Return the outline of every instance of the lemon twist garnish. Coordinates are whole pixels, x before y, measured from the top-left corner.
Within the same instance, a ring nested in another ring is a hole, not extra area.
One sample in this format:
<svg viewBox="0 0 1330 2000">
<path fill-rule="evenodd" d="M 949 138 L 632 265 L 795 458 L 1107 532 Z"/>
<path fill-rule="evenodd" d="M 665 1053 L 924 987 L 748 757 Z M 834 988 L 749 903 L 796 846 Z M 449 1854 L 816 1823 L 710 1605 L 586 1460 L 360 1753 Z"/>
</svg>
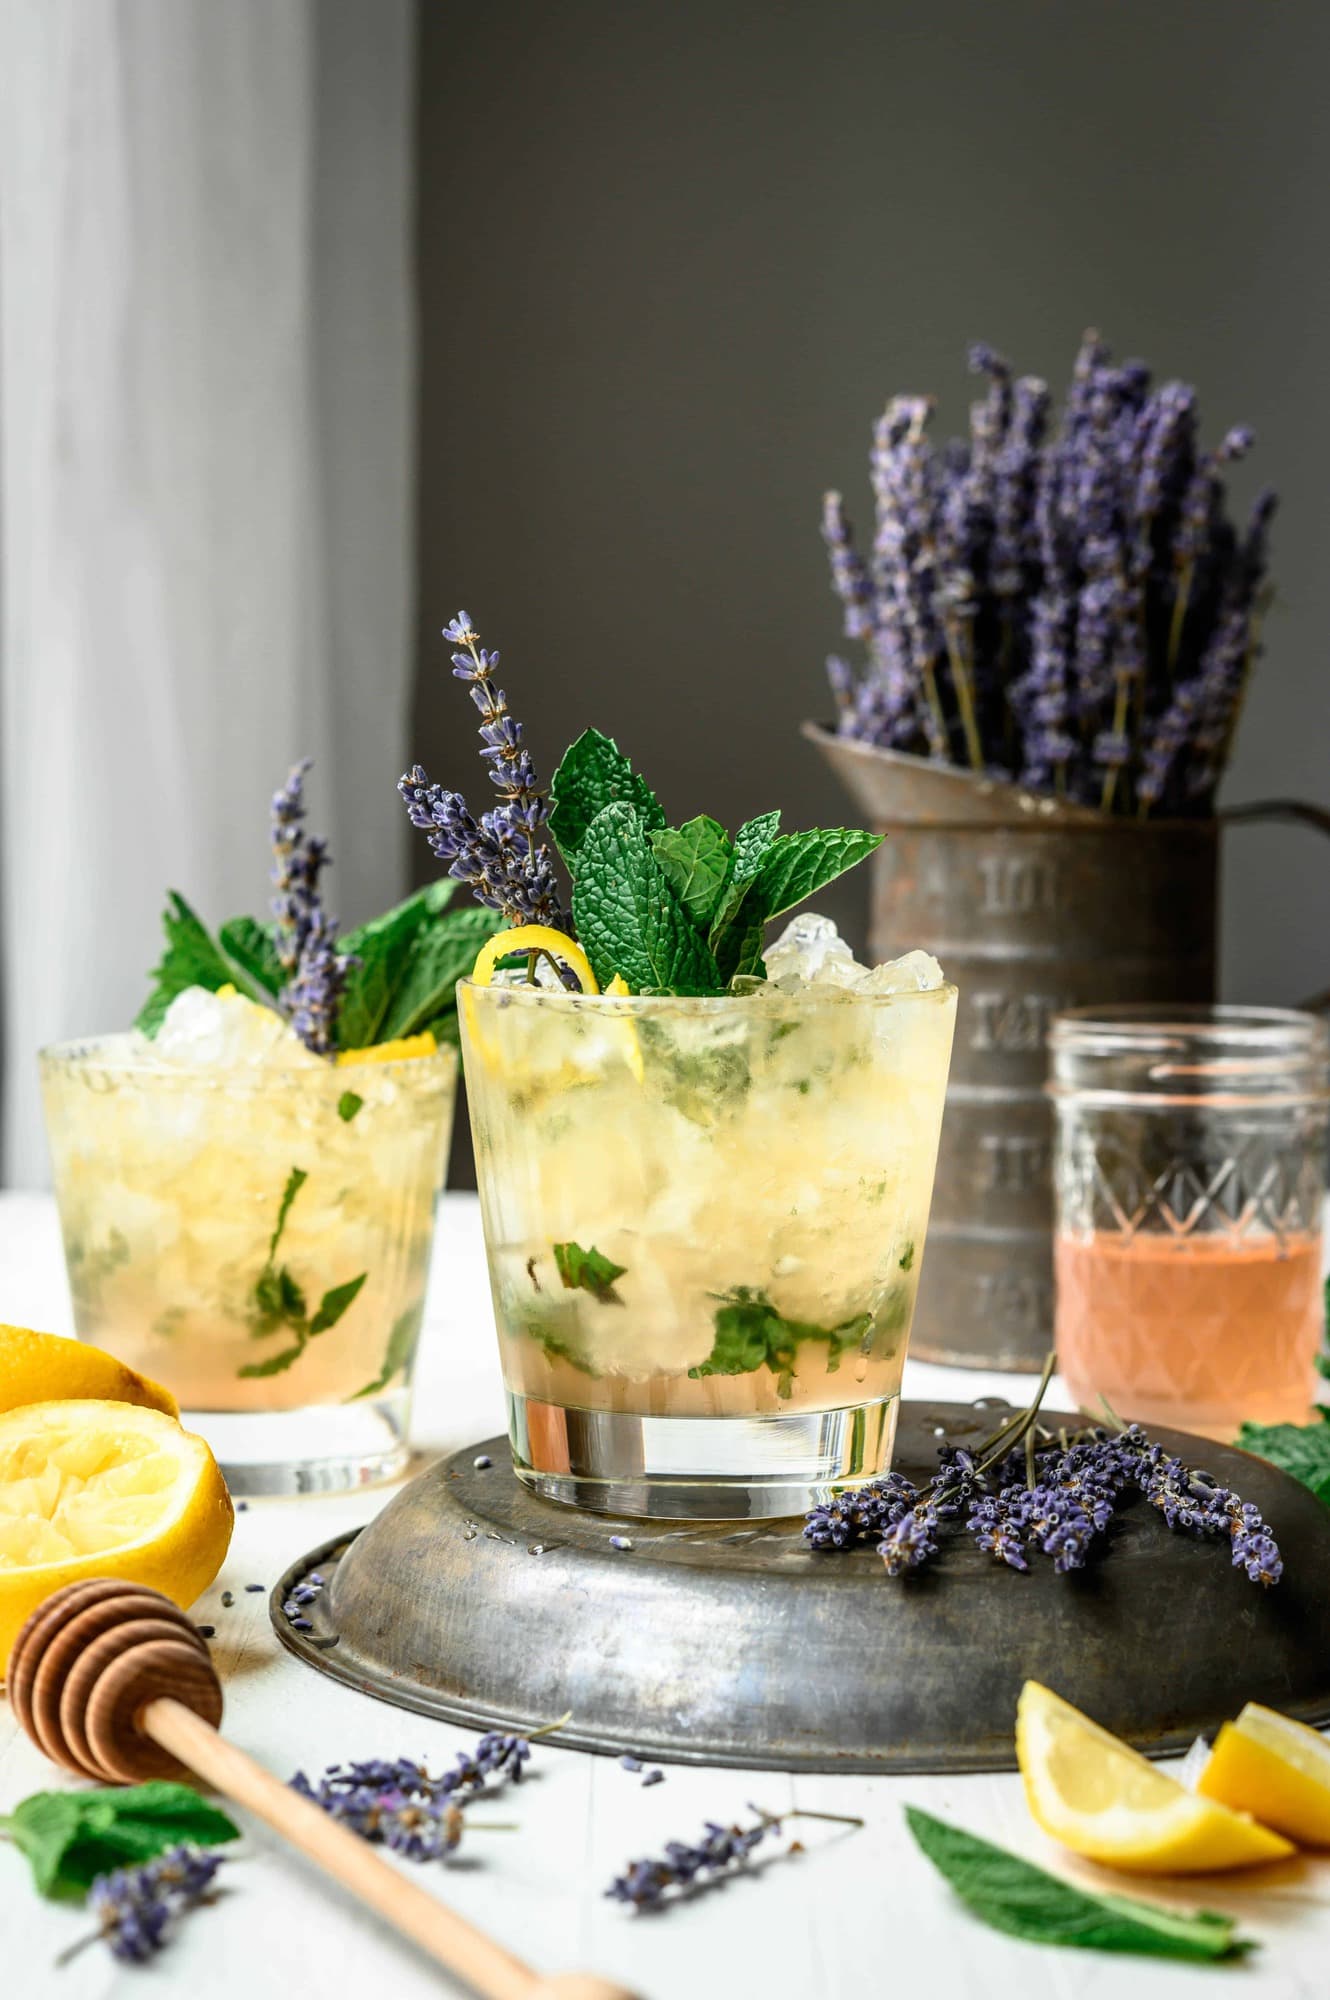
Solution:
<svg viewBox="0 0 1330 2000">
<path fill-rule="evenodd" d="M 501 932 L 487 941 L 478 954 L 471 976 L 473 983 L 483 986 L 491 985 L 498 961 L 511 954 L 523 952 L 544 952 L 568 966 L 577 978 L 583 993 L 597 995 L 600 989 L 586 955 L 575 941 L 560 930 L 545 925 L 523 925 Z"/>
<path fill-rule="evenodd" d="M 339 1066 L 388 1063 L 431 1055 L 437 1052 L 437 1041 L 429 1029 L 414 1035 L 360 1048 L 340 1051 L 335 1058 L 335 1066 Z"/>
</svg>

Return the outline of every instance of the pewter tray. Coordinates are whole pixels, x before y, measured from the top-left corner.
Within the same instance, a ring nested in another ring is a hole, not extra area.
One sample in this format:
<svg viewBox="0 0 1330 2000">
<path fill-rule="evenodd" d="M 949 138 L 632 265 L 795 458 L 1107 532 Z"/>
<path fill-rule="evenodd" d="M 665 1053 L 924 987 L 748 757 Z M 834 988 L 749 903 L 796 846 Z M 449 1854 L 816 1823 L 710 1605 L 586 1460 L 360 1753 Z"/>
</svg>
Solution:
<svg viewBox="0 0 1330 2000">
<path fill-rule="evenodd" d="M 1330 1721 L 1330 1508 L 1262 1460 L 1182 1434 L 1158 1431 L 1159 1441 L 1260 1505 L 1281 1545 L 1287 1568 L 1279 1586 L 1264 1592 L 1231 1566 L 1227 1543 L 1175 1535 L 1145 1503 L 1132 1504 L 1110 1530 L 1107 1550 L 1083 1573 L 1063 1578 L 1042 1560 L 1025 1576 L 999 1566 L 959 1533 L 919 1578 L 888 1581 L 871 1546 L 837 1554 L 807 1552 L 796 1523 L 655 1524 L 583 1513 L 533 1496 L 513 1476 L 505 1439 L 470 1447 L 422 1473 L 361 1533 L 325 1544 L 289 1569 L 271 1596 L 271 1616 L 282 1645 L 319 1671 L 386 1702 L 464 1725 L 538 1727 L 572 1711 L 557 1740 L 571 1747 L 677 1762 L 791 1770 L 897 1773 L 1011 1769 L 1015 1702 L 1024 1678 L 1041 1680 L 1149 1755 L 1176 1753 L 1254 1699 L 1315 1725 Z M 992 1406 L 914 1404 L 903 1411 L 895 1463 L 913 1476 L 932 1470 L 940 1430 L 957 1443 L 989 1433 L 996 1420 Z M 314 1569 L 327 1586 L 306 1612 L 313 1631 L 292 1631 L 281 1602 Z"/>
</svg>

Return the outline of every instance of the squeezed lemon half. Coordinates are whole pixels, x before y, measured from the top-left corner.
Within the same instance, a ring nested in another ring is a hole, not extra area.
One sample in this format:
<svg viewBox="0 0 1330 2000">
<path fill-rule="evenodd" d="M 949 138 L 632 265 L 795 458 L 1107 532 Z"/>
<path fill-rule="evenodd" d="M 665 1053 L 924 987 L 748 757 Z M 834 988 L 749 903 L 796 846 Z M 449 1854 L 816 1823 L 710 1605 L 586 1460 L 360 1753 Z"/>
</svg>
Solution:
<svg viewBox="0 0 1330 2000">
<path fill-rule="evenodd" d="M 1030 1811 L 1042 1829 L 1077 1854 L 1127 1872 L 1165 1875 L 1215 1872 L 1273 1861 L 1293 1853 L 1292 1843 L 1241 1811 L 1194 1794 L 1045 1687 L 1032 1681 L 1025 1684 L 1017 1707 L 1016 1749 Z"/>
<path fill-rule="evenodd" d="M 126 1403 L 97 1400 L 71 1400 L 25 1405 L 0 1415 L 0 1677 L 4 1672 L 15 1637 L 30 1613 L 52 1593 L 70 1583 L 103 1576 L 121 1578 L 159 1590 L 185 1609 L 217 1575 L 229 1545 L 235 1516 L 225 1482 L 207 1444 L 160 1411 Z"/>
<path fill-rule="evenodd" d="M 70 1398 L 94 1398 L 148 1406 L 174 1417 L 179 1414 L 176 1399 L 166 1388 L 142 1375 L 99 1348 L 72 1339 L 0 1323 L 0 1413 L 27 1404 Z"/>
<path fill-rule="evenodd" d="M 1300 1844 L 1312 1847 L 1330 1847 L 1330 1745 L 1314 1730 L 1259 1704 L 1247 1703 L 1235 1722 L 1223 1724 L 1197 1785 L 1203 1796 L 1249 1814 Z"/>
</svg>

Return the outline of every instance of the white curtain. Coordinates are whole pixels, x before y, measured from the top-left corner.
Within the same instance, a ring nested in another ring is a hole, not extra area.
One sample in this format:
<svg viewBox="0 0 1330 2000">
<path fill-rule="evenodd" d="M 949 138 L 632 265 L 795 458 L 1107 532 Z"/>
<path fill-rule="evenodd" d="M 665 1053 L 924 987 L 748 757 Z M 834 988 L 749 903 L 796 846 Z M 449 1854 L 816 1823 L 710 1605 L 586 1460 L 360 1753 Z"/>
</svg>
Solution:
<svg viewBox="0 0 1330 2000">
<path fill-rule="evenodd" d="M 46 1173 L 34 1055 L 44 1041 L 128 1024 L 144 994 L 165 887 L 178 887 L 208 921 L 267 907 L 266 802 L 296 756 L 312 754 L 311 825 L 333 840 L 332 907 L 357 922 L 401 890 L 405 823 L 393 788 L 405 755 L 412 603 L 412 0 L 0 0 L 0 1103 L 5 1183 L 36 1185 Z"/>
</svg>

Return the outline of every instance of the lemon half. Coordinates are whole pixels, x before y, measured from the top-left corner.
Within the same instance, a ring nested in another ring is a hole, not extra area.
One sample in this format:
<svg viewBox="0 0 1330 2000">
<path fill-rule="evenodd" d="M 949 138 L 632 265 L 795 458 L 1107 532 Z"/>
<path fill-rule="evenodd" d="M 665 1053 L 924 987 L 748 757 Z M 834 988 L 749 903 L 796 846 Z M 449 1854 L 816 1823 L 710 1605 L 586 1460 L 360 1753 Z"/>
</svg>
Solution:
<svg viewBox="0 0 1330 2000">
<path fill-rule="evenodd" d="M 1250 1814 L 1297 1842 L 1310 1847 L 1330 1847 L 1330 1745 L 1314 1730 L 1259 1704 L 1248 1703 L 1234 1723 L 1224 1723 L 1198 1782 L 1198 1791 L 1208 1798 Z"/>
<path fill-rule="evenodd" d="M 229 1545 L 235 1516 L 224 1480 L 207 1444 L 160 1411 L 120 1402 L 71 1400 L 27 1405 L 0 1415 L 0 1677 L 20 1627 L 41 1602 L 66 1584 L 106 1575 L 160 1590 L 185 1609 L 217 1575 Z"/>
<path fill-rule="evenodd" d="M 1243 1813 L 1194 1794 L 1041 1684 L 1027 1681 L 1018 1703 L 1016 1748 L 1030 1812 L 1042 1829 L 1077 1854 L 1125 1872 L 1167 1875 L 1215 1872 L 1273 1861 L 1293 1853 L 1292 1843 Z"/>
<path fill-rule="evenodd" d="M 0 1413 L 27 1404 L 62 1398 L 93 1398 L 143 1405 L 177 1417 L 177 1400 L 166 1388 L 143 1376 L 99 1348 L 72 1339 L 0 1323 Z"/>
</svg>

